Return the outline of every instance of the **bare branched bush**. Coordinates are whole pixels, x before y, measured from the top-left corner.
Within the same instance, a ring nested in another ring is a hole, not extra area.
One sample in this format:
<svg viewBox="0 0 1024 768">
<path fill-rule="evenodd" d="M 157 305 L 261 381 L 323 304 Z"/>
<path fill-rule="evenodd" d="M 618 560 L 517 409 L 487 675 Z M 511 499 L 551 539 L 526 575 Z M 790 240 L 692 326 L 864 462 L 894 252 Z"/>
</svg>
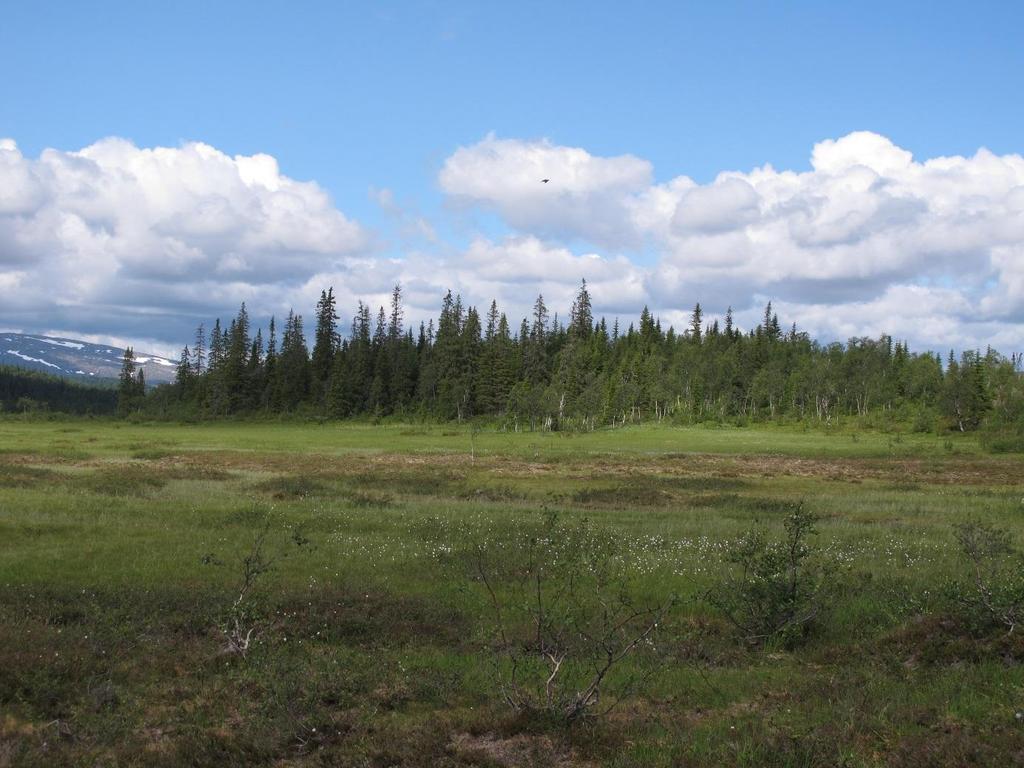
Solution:
<svg viewBox="0 0 1024 768">
<path fill-rule="evenodd" d="M 257 598 L 258 587 L 266 575 L 272 571 L 279 558 L 288 556 L 281 551 L 272 555 L 268 553 L 268 539 L 272 531 L 270 518 L 264 515 L 264 520 L 254 537 L 250 548 L 240 561 L 240 574 L 232 601 L 223 612 L 217 624 L 218 631 L 224 636 L 225 642 L 222 652 L 226 654 L 245 656 L 263 629 L 263 611 Z M 298 548 L 312 548 L 311 542 L 299 527 L 292 527 L 290 531 L 290 541 Z M 200 559 L 204 564 L 223 566 L 225 562 L 210 552 Z"/>
<path fill-rule="evenodd" d="M 224 653 L 245 655 L 249 648 L 255 633 L 259 630 L 258 620 L 251 598 L 258 581 L 273 568 L 274 560 L 265 554 L 264 548 L 269 528 L 269 521 L 255 538 L 251 550 L 243 557 L 241 580 L 238 592 L 227 613 L 221 626 L 221 630 L 226 640 Z"/>
<path fill-rule="evenodd" d="M 968 583 L 955 582 L 950 589 L 954 603 L 971 623 L 982 630 L 1002 626 L 1011 634 L 1024 617 L 1024 561 L 1014 546 L 1009 531 L 986 523 L 969 522 L 955 526 L 955 535 L 962 557 L 967 563 L 970 574 Z"/>
<path fill-rule="evenodd" d="M 647 675 L 642 664 L 621 664 L 628 657 L 653 652 L 655 632 L 674 602 L 670 597 L 655 603 L 641 602 L 632 592 L 615 535 L 584 521 L 568 524 L 549 512 L 540 524 L 521 526 L 504 535 L 489 534 L 474 543 L 467 554 L 471 575 L 484 592 L 489 611 L 488 642 L 495 657 L 500 695 L 514 710 L 540 713 L 570 721 L 605 712 L 642 684 Z"/>
<path fill-rule="evenodd" d="M 784 521 L 785 537 L 780 541 L 770 540 L 764 531 L 751 532 L 732 543 L 725 558 L 732 567 L 729 573 L 706 593 L 706 600 L 724 615 L 743 637 L 752 644 L 792 646 L 801 640 L 819 618 L 834 584 L 835 569 L 807 541 L 816 531 L 816 516 L 797 503 Z"/>
</svg>

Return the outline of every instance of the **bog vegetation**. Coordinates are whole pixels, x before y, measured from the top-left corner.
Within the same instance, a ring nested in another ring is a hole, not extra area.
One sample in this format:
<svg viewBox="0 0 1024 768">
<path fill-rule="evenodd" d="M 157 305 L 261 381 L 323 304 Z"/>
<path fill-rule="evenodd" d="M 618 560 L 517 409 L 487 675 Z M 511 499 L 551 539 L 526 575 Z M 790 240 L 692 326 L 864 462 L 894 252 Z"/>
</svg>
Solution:
<svg viewBox="0 0 1024 768">
<path fill-rule="evenodd" d="M 467 425 L 223 421 L 196 424 L 6 417 L 0 428 L 0 765 L 311 766 L 1013 766 L 1024 747 L 1024 590 L 1020 579 L 1024 538 L 1024 459 L 988 452 L 972 433 L 894 435 L 860 426 L 628 426 L 608 430 L 519 432 Z"/>
</svg>

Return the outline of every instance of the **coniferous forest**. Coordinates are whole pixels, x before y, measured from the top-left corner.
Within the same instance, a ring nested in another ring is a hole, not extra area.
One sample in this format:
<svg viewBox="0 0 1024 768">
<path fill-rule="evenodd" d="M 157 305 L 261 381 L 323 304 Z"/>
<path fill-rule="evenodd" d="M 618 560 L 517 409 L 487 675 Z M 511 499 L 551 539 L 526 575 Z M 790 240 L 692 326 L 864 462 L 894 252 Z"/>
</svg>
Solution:
<svg viewBox="0 0 1024 768">
<path fill-rule="evenodd" d="M 129 350 L 122 376 L 122 411 L 201 417 L 304 411 L 335 420 L 368 415 L 461 420 L 485 418 L 510 429 L 586 429 L 654 420 L 682 422 L 798 419 L 829 423 L 843 417 L 886 417 L 923 432 L 938 428 L 968 431 L 984 426 L 1015 433 L 1024 419 L 1024 386 L 1019 355 L 1004 356 L 991 348 L 942 357 L 930 352 L 914 353 L 905 343 L 888 337 L 851 339 L 846 343 L 820 344 L 793 325 L 785 327 L 769 303 L 758 326 L 744 331 L 733 324 L 731 309 L 722 322 L 706 322 L 698 303 L 685 330 L 666 327 L 644 307 L 637 326 L 595 317 L 584 280 L 564 323 L 537 297 L 531 316 L 514 325 L 494 302 L 482 313 L 449 292 L 443 299 L 438 319 L 412 328 L 405 324 L 400 286 L 394 288 L 389 309 L 372 310 L 360 301 L 351 320 L 349 338 L 341 338 L 334 289 L 323 291 L 315 310 L 312 350 L 308 347 L 303 316 L 290 312 L 281 327 L 273 318 L 266 331 L 253 329 L 244 303 L 230 324 L 199 325 L 192 345 L 183 348 L 175 384 L 159 387 L 144 398 Z"/>
<path fill-rule="evenodd" d="M 122 395 L 112 387 L 107 388 L 82 384 L 49 374 L 7 366 L 0 366 L 0 412 L 33 413 L 51 411 L 82 415 L 113 415 Z"/>
</svg>

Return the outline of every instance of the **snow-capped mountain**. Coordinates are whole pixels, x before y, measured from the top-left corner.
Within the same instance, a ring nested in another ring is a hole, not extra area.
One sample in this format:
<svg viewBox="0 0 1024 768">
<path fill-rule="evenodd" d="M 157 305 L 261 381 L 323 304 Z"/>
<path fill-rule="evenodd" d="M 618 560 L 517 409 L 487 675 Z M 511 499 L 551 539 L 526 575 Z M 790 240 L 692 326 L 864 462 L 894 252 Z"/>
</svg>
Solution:
<svg viewBox="0 0 1024 768">
<path fill-rule="evenodd" d="M 117 379 L 120 373 L 124 349 L 58 337 L 0 332 L 0 363 L 28 369 L 34 369 L 69 378 L 84 380 Z M 176 371 L 176 363 L 160 356 L 136 352 L 136 362 L 143 369 L 147 383 L 155 384 L 173 381 Z"/>
</svg>

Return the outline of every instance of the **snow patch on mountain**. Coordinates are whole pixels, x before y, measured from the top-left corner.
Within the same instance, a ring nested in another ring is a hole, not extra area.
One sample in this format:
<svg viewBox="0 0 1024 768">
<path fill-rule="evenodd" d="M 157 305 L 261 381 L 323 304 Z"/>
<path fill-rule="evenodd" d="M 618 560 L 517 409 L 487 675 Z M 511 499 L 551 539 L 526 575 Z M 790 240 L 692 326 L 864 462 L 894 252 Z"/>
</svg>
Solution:
<svg viewBox="0 0 1024 768">
<path fill-rule="evenodd" d="M 62 370 L 59 366 L 42 359 L 31 357 L 13 349 L 8 349 L 7 353 L 19 358 L 25 361 L 38 363 L 58 370 Z"/>
<path fill-rule="evenodd" d="M 110 345 L 95 344 L 80 340 L 32 334 L 5 332 L 0 335 L 0 363 L 62 375 L 71 379 L 90 380 L 106 379 L 115 380 L 119 378 L 124 350 Z M 136 364 L 143 371 L 148 384 L 152 385 L 174 381 L 177 363 L 161 356 L 143 353 L 136 355 Z"/>
<path fill-rule="evenodd" d="M 84 343 L 75 342 L 61 339 L 56 339 L 44 337 L 37 337 L 35 336 L 30 338 L 32 338 L 48 344 L 81 350 L 85 347 Z"/>
<path fill-rule="evenodd" d="M 177 364 L 164 358 L 149 356 L 136 356 L 135 360 L 137 364 L 143 364 L 151 362 L 158 365 L 174 367 Z"/>
</svg>

